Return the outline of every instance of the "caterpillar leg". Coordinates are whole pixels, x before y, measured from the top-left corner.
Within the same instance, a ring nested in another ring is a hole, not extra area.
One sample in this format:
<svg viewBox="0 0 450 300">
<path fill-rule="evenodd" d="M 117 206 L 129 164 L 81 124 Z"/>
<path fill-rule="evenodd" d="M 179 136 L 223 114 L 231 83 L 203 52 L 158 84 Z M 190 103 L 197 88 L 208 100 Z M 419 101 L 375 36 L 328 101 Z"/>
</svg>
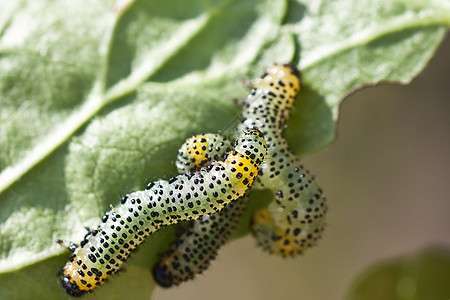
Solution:
<svg viewBox="0 0 450 300">
<path fill-rule="evenodd" d="M 69 242 L 58 239 L 57 241 L 56 239 L 56 243 L 57 243 L 61 246 L 68 249 L 70 252 L 74 252 L 75 250 L 78 246 L 78 245 L 72 242 Z"/>
<path fill-rule="evenodd" d="M 62 274 L 62 286 L 69 295 L 80 296 L 89 292 L 106 281 L 108 277 L 118 271 L 133 249 L 137 248 L 143 241 L 145 237 L 153 233 L 163 226 L 177 223 L 181 221 L 195 220 L 205 215 L 222 210 L 226 205 L 243 196 L 246 191 L 251 185 L 266 154 L 266 145 L 262 134 L 257 130 L 250 130 L 239 137 L 233 151 L 229 152 L 223 162 L 214 162 L 192 174 L 181 174 L 167 181 L 159 180 L 149 184 L 146 190 L 131 193 L 120 199 L 122 203 L 104 214 L 102 222 L 96 229 L 89 231 L 70 256 L 69 261 L 65 264 Z"/>
<path fill-rule="evenodd" d="M 173 285 L 177 285 L 192 278 L 197 274 L 201 273 L 208 268 L 210 261 L 216 257 L 218 249 L 226 242 L 231 232 L 247 204 L 247 197 L 245 196 L 236 201 L 232 202 L 219 213 L 209 215 L 193 222 L 192 226 L 178 238 L 178 239 L 161 258 L 160 262 L 156 264 L 153 270 L 154 279 L 160 286 L 169 287 Z M 223 156 L 228 152 L 231 145 L 229 141 L 217 134 L 201 134 L 193 137 L 187 140 L 182 146 L 179 151 L 176 163 L 179 173 L 190 172 L 197 170 L 204 165 L 208 164 L 215 160 L 223 159 Z"/>
</svg>

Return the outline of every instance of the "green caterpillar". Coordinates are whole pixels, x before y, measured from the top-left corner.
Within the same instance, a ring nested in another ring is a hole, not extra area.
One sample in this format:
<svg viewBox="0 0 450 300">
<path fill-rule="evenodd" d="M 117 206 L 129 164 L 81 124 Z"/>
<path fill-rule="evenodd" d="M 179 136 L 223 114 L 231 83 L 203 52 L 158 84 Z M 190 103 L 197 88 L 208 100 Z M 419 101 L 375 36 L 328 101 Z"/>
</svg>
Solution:
<svg viewBox="0 0 450 300">
<path fill-rule="evenodd" d="M 238 103 L 243 107 L 243 121 L 238 127 L 237 132 L 242 132 L 253 127 L 261 128 L 268 144 L 268 154 L 260 168 L 257 180 L 261 188 L 268 188 L 273 191 L 275 198 L 267 209 L 260 210 L 254 214 L 251 230 L 259 245 L 271 253 L 282 256 L 292 256 L 303 253 L 307 249 L 315 245 L 322 233 L 325 225 L 324 219 L 327 209 L 326 200 L 310 174 L 303 169 L 298 158 L 288 150 L 287 142 L 283 137 L 283 130 L 295 98 L 300 88 L 299 72 L 293 65 L 276 65 L 270 68 L 260 78 L 253 80 L 251 94 Z M 155 266 L 153 272 L 155 280 L 162 286 L 167 287 L 192 278 L 206 268 L 218 249 L 228 239 L 222 233 L 229 233 L 237 221 L 229 215 L 238 216 L 248 202 L 240 200 L 236 204 L 235 212 L 230 208 L 221 212 L 217 218 L 225 220 L 220 227 L 215 222 L 205 221 L 196 222 L 162 257 L 161 262 Z M 188 160 L 192 154 L 189 150 L 189 142 L 182 147 L 180 154 L 185 158 L 178 160 L 189 161 L 195 167 L 197 160 Z M 211 247 L 211 240 L 220 233 L 221 238 Z M 219 156 L 223 153 L 208 153 L 205 157 Z M 197 148 L 195 156 L 206 155 Z M 194 252 L 202 252 L 201 256 L 191 257 Z M 215 136 L 215 140 L 225 139 Z"/>
<path fill-rule="evenodd" d="M 145 190 L 131 193 L 122 198 L 121 205 L 106 212 L 102 219 L 102 224 L 95 229 L 89 231 L 79 245 L 70 244 L 68 249 L 73 252 L 63 269 L 62 280 L 62 285 L 66 292 L 73 296 L 80 296 L 91 291 L 97 286 L 102 284 L 112 274 L 116 273 L 132 250 L 142 243 L 145 237 L 153 233 L 163 226 L 177 223 L 184 220 L 195 220 L 206 214 L 219 211 L 232 201 L 241 197 L 252 183 L 266 154 L 266 145 L 262 134 L 257 129 L 252 129 L 242 134 L 236 142 L 235 151 L 230 151 L 223 162 L 215 162 L 195 173 L 178 175 L 168 181 L 160 180 L 150 183 Z"/>
</svg>

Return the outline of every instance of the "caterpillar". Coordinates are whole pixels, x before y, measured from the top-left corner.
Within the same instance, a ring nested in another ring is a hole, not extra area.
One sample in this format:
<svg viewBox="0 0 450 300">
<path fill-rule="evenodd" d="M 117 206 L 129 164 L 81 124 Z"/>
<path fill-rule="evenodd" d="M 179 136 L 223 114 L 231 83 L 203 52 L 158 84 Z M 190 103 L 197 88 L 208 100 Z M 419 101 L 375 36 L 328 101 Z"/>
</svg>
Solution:
<svg viewBox="0 0 450 300">
<path fill-rule="evenodd" d="M 155 265 L 153 269 L 153 274 L 156 282 L 160 285 L 166 287 L 191 279 L 197 274 L 201 273 L 209 266 L 209 262 L 215 258 L 217 254 L 217 250 L 226 242 L 232 230 L 235 226 L 247 204 L 248 197 L 244 196 L 238 201 L 232 202 L 219 213 L 215 214 L 206 215 L 191 224 L 192 227 L 183 234 L 169 249 L 161 259 L 159 264 Z M 185 142 L 179 150 L 176 163 L 179 173 L 188 173 L 193 172 L 199 169 L 203 166 L 221 158 L 228 152 L 231 145 L 227 139 L 217 134 L 205 134 L 192 137 Z"/>
<path fill-rule="evenodd" d="M 296 96 L 300 89 L 300 78 L 299 73 L 295 66 L 291 64 L 273 66 L 259 78 L 252 81 L 250 95 L 237 103 L 243 108 L 243 122 L 238 125 L 237 132 L 242 132 L 256 126 L 264 133 L 268 146 L 268 153 L 259 170 L 259 175 L 256 180 L 261 188 L 269 188 L 274 194 L 275 198 L 268 207 L 255 213 L 252 220 L 251 231 L 259 245 L 270 253 L 282 256 L 294 256 L 315 245 L 320 238 L 325 226 L 324 218 L 327 211 L 327 205 L 322 191 L 317 185 L 308 171 L 304 170 L 298 158 L 289 151 L 287 143 L 283 136 L 283 130 Z M 195 225 L 183 235 L 162 257 L 160 263 L 155 266 L 153 272 L 156 282 L 162 286 L 166 287 L 177 284 L 189 279 L 206 268 L 220 246 L 225 243 L 227 237 L 222 236 L 214 247 L 206 246 L 204 241 L 208 241 L 216 235 L 213 227 L 218 226 L 213 222 L 207 222 L 197 221 Z M 202 251 L 202 259 L 192 260 L 189 254 L 195 251 Z M 239 211 L 245 207 L 246 201 L 238 205 L 240 199 L 235 205 L 239 210 L 233 215 L 239 215 Z M 228 221 L 229 210 L 219 213 L 219 220 L 223 214 Z M 233 226 L 235 221 L 222 223 L 222 226 Z M 195 164 L 196 160 L 192 158 L 191 162 Z"/>
<path fill-rule="evenodd" d="M 229 152 L 223 162 L 217 161 L 194 173 L 178 175 L 167 181 L 159 180 L 148 184 L 145 190 L 131 193 L 121 198 L 121 205 L 106 212 L 102 218 L 102 223 L 94 230 L 89 230 L 79 245 L 70 243 L 69 249 L 73 252 L 62 271 L 62 286 L 69 295 L 80 296 L 89 292 L 106 281 L 109 276 L 117 272 L 132 250 L 142 243 L 145 237 L 153 233 L 163 226 L 177 223 L 184 220 L 195 220 L 206 214 L 219 211 L 232 201 L 241 197 L 252 183 L 266 154 L 266 146 L 264 138 L 260 131 L 252 129 L 242 134 L 236 141 L 235 149 Z"/>
<path fill-rule="evenodd" d="M 283 256 L 294 256 L 303 252 L 317 243 L 321 236 L 325 225 L 324 218 L 328 209 L 325 197 L 309 172 L 304 169 L 299 158 L 289 151 L 287 142 L 283 135 L 283 131 L 295 99 L 300 89 L 300 74 L 296 67 L 290 63 L 286 65 L 276 65 L 270 68 L 259 79 L 253 80 L 251 94 L 242 100 L 244 122 L 238 125 L 237 132 L 242 132 L 256 126 L 260 129 L 265 136 L 267 142 L 268 150 L 265 160 L 260 169 L 258 179 L 262 186 L 271 190 L 275 195 L 275 200 L 270 203 L 268 207 L 255 213 L 251 230 L 259 245 L 272 254 Z"/>
</svg>

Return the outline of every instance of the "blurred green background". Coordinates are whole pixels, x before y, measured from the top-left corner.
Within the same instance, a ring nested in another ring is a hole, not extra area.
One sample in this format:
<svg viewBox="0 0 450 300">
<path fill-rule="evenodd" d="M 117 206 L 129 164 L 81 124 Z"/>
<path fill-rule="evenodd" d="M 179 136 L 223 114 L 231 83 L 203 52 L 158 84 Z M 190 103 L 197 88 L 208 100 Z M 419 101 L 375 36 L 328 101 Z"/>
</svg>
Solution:
<svg viewBox="0 0 450 300">
<path fill-rule="evenodd" d="M 167 290 L 158 288 L 153 296 L 154 300 L 167 299 L 313 299 L 330 300 L 341 299 L 351 284 L 364 269 L 378 262 L 388 259 L 414 255 L 423 250 L 437 245 L 450 247 L 450 90 L 450 34 L 446 39 L 423 72 L 410 85 L 385 84 L 361 90 L 348 97 L 341 106 L 336 141 L 327 147 L 304 158 L 304 165 L 315 174 L 329 201 L 328 227 L 324 238 L 318 247 L 295 259 L 283 259 L 269 255 L 261 251 L 250 236 L 230 243 L 221 250 L 218 257 L 209 270 L 195 280 L 178 287 Z"/>
</svg>

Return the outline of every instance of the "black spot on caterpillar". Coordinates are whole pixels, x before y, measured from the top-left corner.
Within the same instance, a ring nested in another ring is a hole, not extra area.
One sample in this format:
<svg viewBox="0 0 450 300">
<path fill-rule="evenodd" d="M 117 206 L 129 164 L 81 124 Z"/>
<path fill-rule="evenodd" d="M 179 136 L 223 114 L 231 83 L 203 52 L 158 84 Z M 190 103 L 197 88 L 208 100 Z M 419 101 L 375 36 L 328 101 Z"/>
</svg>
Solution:
<svg viewBox="0 0 450 300">
<path fill-rule="evenodd" d="M 79 245 L 75 246 L 71 243 L 69 249 L 73 252 L 63 269 L 62 284 L 67 293 L 73 296 L 80 296 L 91 291 L 97 286 L 102 284 L 112 274 L 117 272 L 132 250 L 142 243 L 145 237 L 153 233 L 163 226 L 177 223 L 183 220 L 195 220 L 206 214 L 219 211 L 232 201 L 241 197 L 252 183 L 266 154 L 266 144 L 262 135 L 257 129 L 251 129 L 238 138 L 234 151 L 230 151 L 223 162 L 214 162 L 195 173 L 179 175 L 167 181 L 159 180 L 149 184 L 146 190 L 134 192 L 122 198 L 121 205 L 105 213 L 101 224 L 94 230 L 89 231 Z"/>
<path fill-rule="evenodd" d="M 238 127 L 237 132 L 241 132 L 253 127 L 259 127 L 265 135 L 268 145 L 268 154 L 260 169 L 260 175 L 257 180 L 263 188 L 269 188 L 275 194 L 275 200 L 266 208 L 255 213 L 252 224 L 251 230 L 259 245 L 271 253 L 282 256 L 292 256 L 302 253 L 307 249 L 315 245 L 322 233 L 325 225 L 324 219 L 327 209 L 326 200 L 310 174 L 301 165 L 299 159 L 288 150 L 287 142 L 282 135 L 285 124 L 296 96 L 300 88 L 299 71 L 292 65 L 275 65 L 267 70 L 260 78 L 253 80 L 251 94 L 238 103 L 243 107 L 243 121 Z M 234 212 L 230 208 L 221 212 L 217 218 L 226 220 L 219 229 L 217 222 L 199 221 L 174 244 L 154 268 L 154 277 L 159 284 L 166 287 L 183 282 L 194 277 L 195 273 L 199 273 L 206 269 L 210 260 L 214 258 L 219 247 L 224 244 L 228 236 L 220 235 L 220 239 L 211 247 L 211 239 L 218 235 L 217 229 L 229 234 L 236 221 L 228 216 Z M 246 205 L 246 200 L 240 203 L 241 199 L 235 203 L 234 215 L 239 215 Z M 202 255 L 190 256 L 191 252 L 202 252 Z M 215 135 L 216 140 L 224 139 Z M 189 161 L 194 165 L 197 160 Z M 221 156 L 220 152 L 213 155 Z M 186 157 L 192 154 L 187 152 Z M 176 259 L 176 264 L 171 263 Z M 200 151 L 197 155 L 203 155 Z"/>
</svg>

